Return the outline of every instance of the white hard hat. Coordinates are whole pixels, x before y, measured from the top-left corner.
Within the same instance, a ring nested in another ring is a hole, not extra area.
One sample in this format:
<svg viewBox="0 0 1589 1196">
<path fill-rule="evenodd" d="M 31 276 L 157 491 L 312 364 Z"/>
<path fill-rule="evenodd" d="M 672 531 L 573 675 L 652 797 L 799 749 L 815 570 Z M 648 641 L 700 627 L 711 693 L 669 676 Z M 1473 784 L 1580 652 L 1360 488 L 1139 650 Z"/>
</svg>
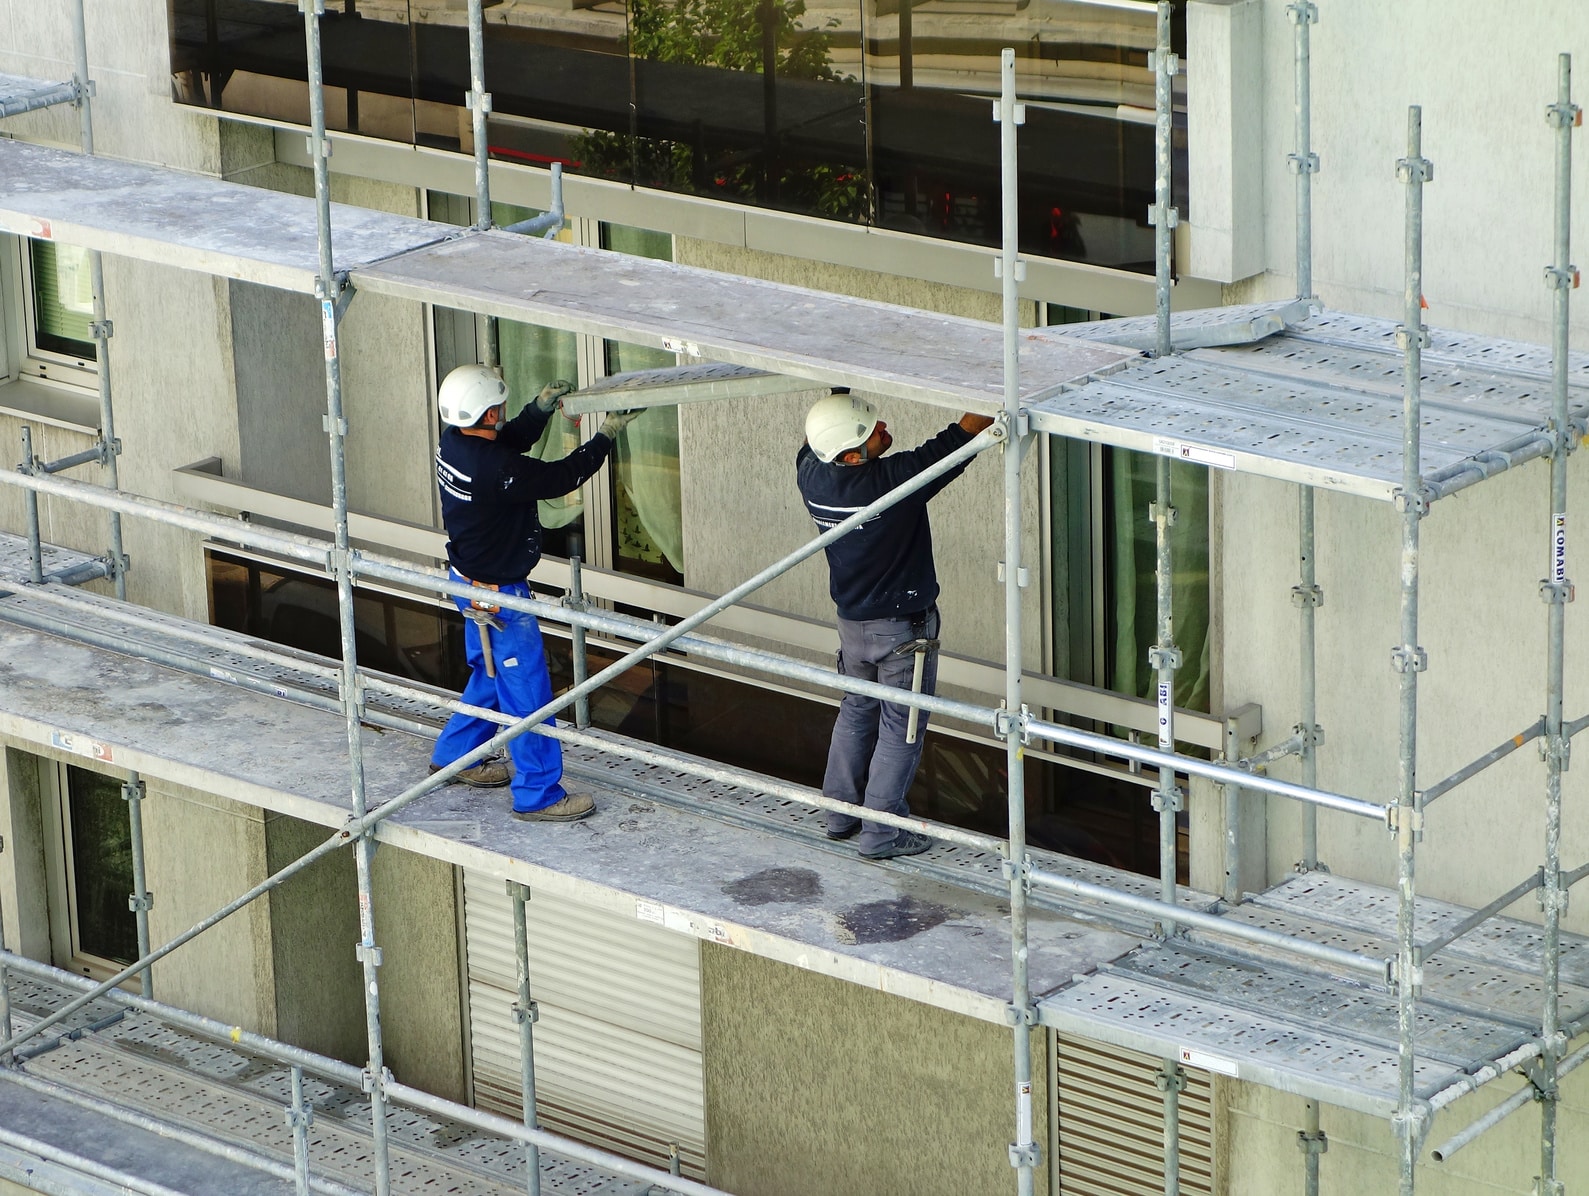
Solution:
<svg viewBox="0 0 1589 1196">
<path fill-rule="evenodd" d="M 845 392 L 831 394 L 817 401 L 809 410 L 805 422 L 806 439 L 812 450 L 821 461 L 830 463 L 842 453 L 866 442 L 877 422 L 877 409 L 867 400 Z"/>
<path fill-rule="evenodd" d="M 508 395 L 508 386 L 495 371 L 483 365 L 462 365 L 450 371 L 438 389 L 437 401 L 440 417 L 444 423 L 458 427 L 470 427 L 477 423 L 488 410 L 504 402 Z"/>
</svg>

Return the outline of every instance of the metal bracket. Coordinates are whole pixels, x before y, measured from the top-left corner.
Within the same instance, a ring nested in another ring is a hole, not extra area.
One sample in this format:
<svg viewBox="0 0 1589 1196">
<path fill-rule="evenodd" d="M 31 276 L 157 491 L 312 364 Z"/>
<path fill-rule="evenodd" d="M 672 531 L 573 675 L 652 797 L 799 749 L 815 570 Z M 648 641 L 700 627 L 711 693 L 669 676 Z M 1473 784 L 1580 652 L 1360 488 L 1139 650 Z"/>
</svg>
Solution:
<svg viewBox="0 0 1589 1196">
<path fill-rule="evenodd" d="M 1404 352 L 1408 349 L 1410 340 L 1406 324 L 1398 324 L 1395 333 L 1395 342 L 1398 348 Z M 1421 349 L 1431 348 L 1432 341 L 1427 326 L 1420 324 L 1416 328 L 1417 338 L 1417 347 Z"/>
<path fill-rule="evenodd" d="M 1178 1094 L 1185 1090 L 1187 1081 L 1185 1072 L 1178 1063 L 1167 1063 L 1154 1074 L 1155 1085 L 1161 1093 L 1167 1093 L 1173 1092 Z"/>
<path fill-rule="evenodd" d="M 1562 1181 L 1535 1177 L 1531 1196 L 1565 1196 L 1565 1188 Z"/>
<path fill-rule="evenodd" d="M 130 572 L 131 564 L 130 555 L 123 553 L 118 557 L 112 553 L 107 553 L 103 559 L 107 569 L 107 576 L 113 580 Z"/>
<path fill-rule="evenodd" d="M 1168 207 L 1164 209 L 1166 216 L 1166 228 L 1173 229 L 1179 226 L 1179 216 L 1178 209 L 1174 207 Z M 1157 227 L 1158 221 L 1159 204 L 1149 205 L 1147 212 L 1147 222 L 1150 227 Z"/>
<path fill-rule="evenodd" d="M 1414 672 L 1425 672 L 1428 665 L 1427 654 L 1421 647 L 1415 646 L 1409 649 L 1405 646 L 1397 646 L 1392 650 L 1391 657 L 1393 670 L 1398 673 L 1406 673 L 1410 667 Z"/>
<path fill-rule="evenodd" d="M 136 799 L 141 800 L 146 794 L 146 784 L 141 780 L 125 782 L 121 787 L 120 794 L 122 800 L 129 801 Z"/>
<path fill-rule="evenodd" d="M 1157 789 L 1153 791 L 1150 799 L 1152 807 L 1156 812 L 1163 813 L 1165 808 L 1164 798 L 1169 795 L 1171 812 L 1178 813 L 1186 809 L 1185 795 L 1179 787 L 1171 787 L 1168 791 Z"/>
<path fill-rule="evenodd" d="M 1012 114 L 1013 122 L 1017 127 L 1025 124 L 1025 104 L 1016 102 L 1012 107 Z M 1001 106 L 1002 100 L 992 100 L 993 122 L 997 124 L 1002 122 Z"/>
<path fill-rule="evenodd" d="M 72 102 L 74 107 L 80 107 L 86 99 L 92 99 L 97 97 L 97 83 L 93 80 L 84 81 L 74 76 L 72 84 L 74 94 Z"/>
<path fill-rule="evenodd" d="M 1410 984 L 1414 996 L 1420 995 L 1424 976 L 1419 952 L 1415 949 L 1413 953 L 1413 959 L 1410 969 L 1404 969 L 1400 956 L 1393 957 L 1390 961 L 1390 986 L 1393 991 L 1399 991 L 1405 982 Z M 1405 975 L 1408 970 L 1411 975 Z"/>
<path fill-rule="evenodd" d="M 357 960 L 362 963 L 369 962 L 375 967 L 380 967 L 383 963 L 383 953 L 379 946 L 373 944 L 367 945 L 360 943 L 355 945 L 355 955 Z"/>
<path fill-rule="evenodd" d="M 1299 0 L 1299 2 L 1288 5 L 1285 11 L 1289 20 L 1293 24 L 1307 23 L 1314 24 L 1318 22 L 1318 6 L 1309 0 Z"/>
<path fill-rule="evenodd" d="M 1006 883 L 1019 879 L 1023 887 L 1030 890 L 1031 861 L 1029 856 L 1023 855 L 1019 861 L 1012 860 L 1007 857 L 1001 857 L 1000 864 L 1001 873 Z"/>
<path fill-rule="evenodd" d="M 109 340 L 114 336 L 113 320 L 107 319 L 100 321 L 91 321 L 89 325 L 90 334 L 93 338 Z"/>
<path fill-rule="evenodd" d="M 347 272 L 340 272 L 336 276 L 338 294 L 334 307 L 334 317 L 339 323 L 345 314 L 352 301 L 356 296 L 357 292 Z"/>
<path fill-rule="evenodd" d="M 1014 277 L 1017 282 L 1025 281 L 1027 274 L 1027 267 L 1026 260 L 1018 257 L 1015 262 Z M 993 261 L 994 265 L 994 276 L 996 280 L 1003 280 L 1003 257 L 995 257 Z"/>
<path fill-rule="evenodd" d="M 1420 835 L 1423 828 L 1423 812 L 1418 804 L 1407 806 L 1399 804 L 1390 804 L 1386 810 L 1386 818 L 1387 828 L 1391 833 L 1399 835 L 1404 829 L 1415 835 Z"/>
<path fill-rule="evenodd" d="M 1570 127 L 1580 127 L 1582 123 L 1582 110 L 1578 105 L 1557 103 L 1548 106 L 1546 110 L 1546 121 L 1553 128 Z"/>
<path fill-rule="evenodd" d="M 1292 587 L 1292 595 L 1293 605 L 1302 608 L 1318 608 L 1322 606 L 1324 595 L 1321 587 L 1315 584 L 1305 586 L 1301 585 Z"/>
<path fill-rule="evenodd" d="M 1036 1007 L 1030 1004 L 1019 1006 L 1012 1004 L 1006 1006 L 1004 1011 L 1006 1024 L 1010 1026 L 1034 1026 L 1038 1024 L 1038 1013 Z"/>
<path fill-rule="evenodd" d="M 1322 1155 L 1328 1152 L 1328 1137 L 1322 1130 L 1316 1133 L 1309 1133 L 1305 1131 L 1298 1131 L 1297 1138 L 1299 1148 L 1305 1155 Z"/>
<path fill-rule="evenodd" d="M 308 1129 L 314 1124 L 314 1114 L 312 1106 L 306 1103 L 302 1113 L 289 1107 L 285 1111 L 285 1121 L 288 1128 L 294 1130 L 301 1128 Z"/>
<path fill-rule="evenodd" d="M 528 1024 L 533 1025 L 539 1022 L 539 1011 L 538 1002 L 532 999 L 525 1006 L 515 1001 L 511 1007 L 511 1011 L 514 1023 L 518 1025 Z"/>
<path fill-rule="evenodd" d="M 1030 743 L 1030 732 L 1029 728 L 1030 716 L 1029 707 L 1023 703 L 1018 714 L 1014 714 L 1004 709 L 995 710 L 995 732 L 998 737 L 1007 740 L 1017 735 L 1022 746 Z"/>
<path fill-rule="evenodd" d="M 1560 886 L 1558 881 L 1558 886 L 1553 892 L 1543 886 L 1537 890 L 1537 899 L 1540 910 L 1547 915 L 1551 912 L 1550 906 L 1554 905 L 1556 912 L 1563 916 L 1567 914 L 1570 897 L 1570 890 Z"/>
<path fill-rule="evenodd" d="M 1396 180 L 1405 183 L 1425 183 L 1432 182 L 1434 175 L 1433 163 L 1427 159 L 1420 157 L 1398 159 L 1396 166 Z"/>
<path fill-rule="evenodd" d="M 1041 1149 L 1035 1144 L 1017 1144 L 1011 1143 L 1009 1147 L 1009 1155 L 1011 1166 L 1018 1169 L 1028 1167 L 1035 1169 L 1041 1165 L 1042 1159 Z"/>
<path fill-rule="evenodd" d="M 154 895 L 152 891 L 146 891 L 143 895 L 135 894 L 129 894 L 128 901 L 128 908 L 131 913 L 148 912 L 154 908 Z"/>
<path fill-rule="evenodd" d="M 338 418 L 337 423 L 336 434 L 343 439 L 349 435 L 349 426 L 346 418 Z M 332 430 L 332 423 L 330 414 L 322 415 L 322 431 L 330 436 Z"/>
<path fill-rule="evenodd" d="M 1302 724 L 1294 724 L 1293 732 L 1302 742 L 1303 748 L 1317 748 L 1323 746 L 1325 742 L 1325 734 L 1324 729 L 1321 725 L 1315 724 L 1310 731 Z"/>
<path fill-rule="evenodd" d="M 1288 165 L 1291 173 L 1300 175 L 1305 174 L 1311 175 L 1319 172 L 1320 166 L 1319 155 L 1311 152 L 1305 155 L 1293 154 L 1288 155 Z"/>
<path fill-rule="evenodd" d="M 1179 56 L 1173 52 L 1165 56 L 1164 63 L 1165 73 L 1172 77 L 1179 73 Z M 1149 51 L 1147 57 L 1147 68 L 1150 72 L 1157 73 L 1159 66 L 1159 56 L 1157 51 Z"/>
<path fill-rule="evenodd" d="M 493 112 L 492 99 L 492 93 L 488 91 L 477 93 L 471 90 L 465 93 L 465 108 L 470 111 L 475 111 L 477 100 L 480 105 L 480 111 L 485 114 Z"/>
<path fill-rule="evenodd" d="M 1578 267 L 1569 264 L 1565 269 L 1549 266 L 1544 268 L 1545 279 L 1547 287 L 1552 290 L 1576 289 L 1580 286 L 1581 278 Z"/>
<path fill-rule="evenodd" d="M 373 1094 L 377 1085 L 377 1081 L 370 1069 L 366 1066 L 361 1073 L 361 1089 L 367 1095 Z M 382 1067 L 379 1079 L 379 1085 L 383 1092 L 386 1085 L 394 1081 L 394 1077 L 390 1069 Z"/>
<path fill-rule="evenodd" d="M 1030 581 L 1030 572 L 1027 567 L 1023 566 L 1017 568 L 1017 588 L 1028 588 Z M 1006 571 L 1005 562 L 1001 560 L 997 563 L 996 578 L 999 583 L 1003 583 L 1006 578 Z"/>
<path fill-rule="evenodd" d="M 1148 651 L 1148 662 L 1151 668 L 1157 671 L 1164 669 L 1179 670 L 1183 663 L 1183 656 L 1178 647 L 1172 643 L 1165 645 L 1152 645 Z"/>
<path fill-rule="evenodd" d="M 1148 521 L 1156 525 L 1160 518 L 1159 504 L 1156 500 L 1149 503 L 1148 512 Z M 1171 505 L 1167 508 L 1166 521 L 1166 527 L 1175 527 L 1178 512 L 1175 506 Z"/>
</svg>

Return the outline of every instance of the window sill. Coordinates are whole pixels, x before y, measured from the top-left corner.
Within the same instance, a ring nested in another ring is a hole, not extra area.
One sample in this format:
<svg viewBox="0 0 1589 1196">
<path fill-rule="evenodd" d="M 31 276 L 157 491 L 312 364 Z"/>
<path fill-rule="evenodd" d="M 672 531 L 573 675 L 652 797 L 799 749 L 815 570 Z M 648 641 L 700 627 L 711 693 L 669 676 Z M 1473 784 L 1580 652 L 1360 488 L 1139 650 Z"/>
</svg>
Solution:
<svg viewBox="0 0 1589 1196">
<path fill-rule="evenodd" d="M 97 393 L 23 377 L 0 384 L 0 412 L 9 415 L 95 436 L 99 433 L 100 409 Z"/>
</svg>

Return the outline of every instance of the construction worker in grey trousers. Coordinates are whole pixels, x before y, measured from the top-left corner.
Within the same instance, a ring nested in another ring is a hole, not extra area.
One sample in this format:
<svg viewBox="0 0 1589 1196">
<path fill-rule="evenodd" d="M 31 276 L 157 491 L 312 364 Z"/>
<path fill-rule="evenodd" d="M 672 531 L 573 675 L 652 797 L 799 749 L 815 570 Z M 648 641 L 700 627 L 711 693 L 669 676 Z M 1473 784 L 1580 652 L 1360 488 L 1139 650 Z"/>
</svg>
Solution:
<svg viewBox="0 0 1589 1196">
<path fill-rule="evenodd" d="M 966 469 L 962 464 L 859 526 L 826 548 L 840 641 L 839 670 L 845 675 L 927 694 L 935 690 L 940 619 L 936 604 L 938 592 L 927 503 Z M 893 440 L 871 403 L 840 389 L 815 403 L 806 416 L 806 441 L 796 458 L 797 482 L 809 513 L 820 530 L 827 530 L 963 446 L 994 421 L 968 413 L 917 448 L 887 456 Z M 908 794 L 920 761 L 927 715 L 904 705 L 846 693 L 835 722 L 823 785 L 823 795 L 849 804 L 908 816 Z M 859 834 L 859 854 L 871 860 L 918 854 L 932 846 L 926 835 L 828 812 L 826 837 L 840 841 Z"/>
</svg>

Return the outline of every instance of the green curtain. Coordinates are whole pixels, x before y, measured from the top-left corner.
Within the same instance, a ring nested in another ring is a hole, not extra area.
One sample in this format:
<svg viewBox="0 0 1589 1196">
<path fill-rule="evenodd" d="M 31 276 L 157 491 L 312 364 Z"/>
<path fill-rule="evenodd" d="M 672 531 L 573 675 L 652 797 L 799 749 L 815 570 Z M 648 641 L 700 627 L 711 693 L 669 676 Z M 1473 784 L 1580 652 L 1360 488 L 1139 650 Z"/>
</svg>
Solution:
<svg viewBox="0 0 1589 1196">
<path fill-rule="evenodd" d="M 621 434 L 614 456 L 614 477 L 617 501 L 617 552 L 619 558 L 656 564 L 663 560 L 676 574 L 683 575 L 682 501 L 680 481 L 678 408 L 657 406 L 636 419 Z M 661 260 L 672 259 L 672 242 L 669 234 L 617 225 L 605 225 L 602 233 L 606 249 Z M 678 362 L 674 353 L 610 340 L 606 347 L 609 374 L 673 366 Z"/>
<path fill-rule="evenodd" d="M 87 250 L 77 246 L 35 240 L 29 242 L 34 306 L 34 338 L 39 348 L 89 359 L 97 357 L 97 347 L 90 328 L 93 309 L 92 279 Z"/>
<path fill-rule="evenodd" d="M 1113 537 L 1111 570 L 1114 610 L 1110 688 L 1148 698 L 1157 680 L 1148 663 L 1147 652 L 1158 639 L 1155 526 L 1149 514 L 1155 498 L 1158 456 L 1114 448 L 1109 455 L 1113 517 L 1107 533 Z M 1210 609 L 1207 468 L 1177 461 L 1171 463 L 1171 503 L 1177 514 L 1170 535 L 1172 557 L 1173 638 L 1183 657 L 1176 681 L 1176 705 L 1208 711 L 1210 673 L 1209 644 Z"/>
</svg>

